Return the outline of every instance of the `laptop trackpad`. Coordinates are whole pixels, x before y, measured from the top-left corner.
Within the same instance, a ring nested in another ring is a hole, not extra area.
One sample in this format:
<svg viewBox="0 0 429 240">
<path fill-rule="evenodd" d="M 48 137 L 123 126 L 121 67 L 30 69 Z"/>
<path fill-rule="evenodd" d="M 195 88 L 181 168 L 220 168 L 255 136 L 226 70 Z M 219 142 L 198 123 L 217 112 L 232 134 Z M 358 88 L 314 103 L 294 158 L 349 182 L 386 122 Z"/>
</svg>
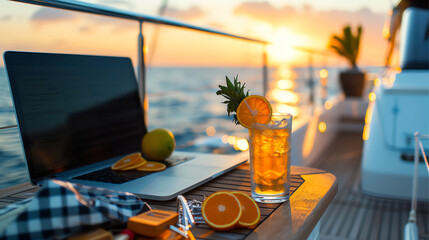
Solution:
<svg viewBox="0 0 429 240">
<path fill-rule="evenodd" d="M 152 174 L 144 177 L 144 178 L 129 182 L 121 185 L 121 189 L 129 192 L 140 193 L 142 194 L 136 194 L 143 198 L 159 200 L 164 200 L 171 199 L 172 196 L 191 190 L 194 186 L 198 185 L 204 180 L 209 180 L 211 176 L 215 175 L 222 170 L 221 168 L 208 166 L 204 167 L 198 165 L 184 164 L 166 170 L 161 172 Z"/>
<path fill-rule="evenodd" d="M 165 171 L 159 173 L 158 176 L 167 176 L 174 177 L 187 178 L 196 179 L 205 178 L 209 177 L 213 175 L 218 171 L 221 171 L 222 169 L 221 167 L 213 166 L 205 166 L 190 164 L 182 164 L 184 165 L 180 165 L 170 168 L 169 168 Z"/>
</svg>

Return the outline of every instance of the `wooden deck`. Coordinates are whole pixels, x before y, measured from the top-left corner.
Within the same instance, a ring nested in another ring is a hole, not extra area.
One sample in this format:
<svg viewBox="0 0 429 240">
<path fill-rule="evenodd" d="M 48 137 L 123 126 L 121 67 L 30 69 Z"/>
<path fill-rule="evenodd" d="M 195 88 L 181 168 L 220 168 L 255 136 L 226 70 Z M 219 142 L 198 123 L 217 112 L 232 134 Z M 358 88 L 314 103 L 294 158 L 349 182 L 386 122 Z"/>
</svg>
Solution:
<svg viewBox="0 0 429 240">
<path fill-rule="evenodd" d="M 320 239 L 332 240 L 341 239 L 349 240 L 354 239 L 368 239 L 375 240 L 380 239 L 398 240 L 403 238 L 403 229 L 408 219 L 410 208 L 410 201 L 385 199 L 376 198 L 364 195 L 359 191 L 360 169 L 363 142 L 361 137 L 361 133 L 340 133 L 331 145 L 320 158 L 312 167 L 325 170 L 332 173 L 337 177 L 338 185 L 338 192 L 337 194 L 322 218 L 321 226 Z M 417 207 L 418 211 L 418 215 L 417 219 L 420 239 L 429 239 L 428 229 L 429 227 L 429 204 L 424 202 L 420 202 Z"/>
</svg>

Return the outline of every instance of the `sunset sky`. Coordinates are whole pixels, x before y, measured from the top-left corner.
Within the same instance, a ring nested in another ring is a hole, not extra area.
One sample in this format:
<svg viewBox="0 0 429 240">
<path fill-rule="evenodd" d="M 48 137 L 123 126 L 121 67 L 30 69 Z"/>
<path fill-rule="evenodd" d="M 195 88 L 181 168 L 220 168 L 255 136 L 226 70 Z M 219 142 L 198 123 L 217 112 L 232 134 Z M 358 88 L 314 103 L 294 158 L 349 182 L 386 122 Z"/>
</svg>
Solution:
<svg viewBox="0 0 429 240">
<path fill-rule="evenodd" d="M 313 1 L 307 0 L 295 1 L 291 0 L 279 1 L 201 0 L 168 1 L 168 6 L 164 16 L 192 24 L 250 37 L 267 40 L 274 44 L 267 47 L 270 65 L 306 65 L 308 55 L 295 49 L 296 46 L 325 51 L 332 33 L 339 33 L 344 25 L 351 24 L 355 30 L 359 23 L 363 26 L 363 35 L 359 65 L 383 65 L 387 49 L 387 42 L 381 35 L 387 12 L 392 6 L 392 0 L 367 0 L 351 1 L 337 0 Z M 41 7 L 4 0 L 0 0 L 0 51 L 14 50 L 74 53 L 106 55 L 129 56 L 135 61 L 137 45 L 138 24 L 135 22 Z M 148 66 L 260 66 L 262 59 L 262 45 L 169 27 L 158 27 L 152 24 L 144 24 L 144 32 L 148 47 Z M 99 0 L 89 2 L 156 16 L 163 1 Z M 335 57 L 318 57 L 314 58 L 317 65 L 345 65 L 345 61 Z M 1 59 L 0 66 L 4 66 Z"/>
</svg>

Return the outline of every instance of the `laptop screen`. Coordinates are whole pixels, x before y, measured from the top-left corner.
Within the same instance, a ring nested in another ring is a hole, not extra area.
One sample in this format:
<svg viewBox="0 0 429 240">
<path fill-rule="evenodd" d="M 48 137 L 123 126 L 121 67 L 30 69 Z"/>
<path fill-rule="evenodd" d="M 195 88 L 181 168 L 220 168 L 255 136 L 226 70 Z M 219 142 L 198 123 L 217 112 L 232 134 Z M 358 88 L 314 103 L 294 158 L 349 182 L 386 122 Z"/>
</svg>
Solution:
<svg viewBox="0 0 429 240">
<path fill-rule="evenodd" d="M 140 151 L 142 138 L 146 131 L 143 112 L 140 102 L 136 80 L 130 58 L 95 56 L 38 53 L 6 52 L 4 56 L 9 79 L 19 127 L 31 180 L 34 182 L 41 178 L 72 169 L 95 163 L 135 151 Z"/>
</svg>

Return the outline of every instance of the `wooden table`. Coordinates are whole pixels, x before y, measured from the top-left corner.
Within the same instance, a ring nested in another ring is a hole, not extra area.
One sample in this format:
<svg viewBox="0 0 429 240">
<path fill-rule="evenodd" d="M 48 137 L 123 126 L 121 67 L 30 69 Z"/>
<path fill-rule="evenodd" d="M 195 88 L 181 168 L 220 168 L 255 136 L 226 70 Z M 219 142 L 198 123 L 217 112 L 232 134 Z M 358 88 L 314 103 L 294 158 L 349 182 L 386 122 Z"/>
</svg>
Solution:
<svg viewBox="0 0 429 240">
<path fill-rule="evenodd" d="M 317 224 L 337 192 L 338 188 L 336 179 L 334 175 L 325 171 L 312 168 L 291 166 L 291 195 L 289 201 L 281 204 L 258 204 L 261 211 L 261 221 L 255 229 L 241 229 L 237 228 L 227 232 L 217 232 L 212 230 L 206 225 L 199 225 L 191 229 L 197 239 L 307 239 Z M 246 192 L 250 195 L 250 178 L 249 165 L 245 164 L 199 187 L 184 194 L 186 199 L 196 199 L 201 201 L 207 196 L 216 191 L 235 190 Z M 4 206 L 19 200 L 31 196 L 38 188 L 26 183 L 9 188 L 0 190 L 0 204 Z M 148 200 L 149 205 L 154 208 L 176 211 L 176 204 L 175 200 L 161 202 Z"/>
</svg>

